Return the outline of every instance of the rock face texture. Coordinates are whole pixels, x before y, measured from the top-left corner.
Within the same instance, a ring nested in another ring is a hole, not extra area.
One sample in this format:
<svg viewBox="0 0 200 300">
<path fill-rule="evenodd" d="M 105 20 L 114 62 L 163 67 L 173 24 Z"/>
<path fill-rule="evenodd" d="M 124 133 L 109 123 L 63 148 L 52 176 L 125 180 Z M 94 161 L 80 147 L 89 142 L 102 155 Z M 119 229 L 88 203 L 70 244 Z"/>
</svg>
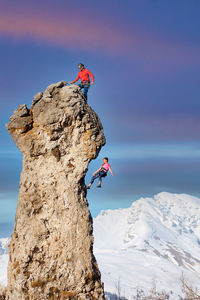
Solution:
<svg viewBox="0 0 200 300">
<path fill-rule="evenodd" d="M 105 143 L 102 125 L 97 115 L 85 101 L 79 87 L 75 86 L 67 86 L 62 82 L 50 85 L 43 93 L 38 93 L 34 98 L 31 110 L 24 105 L 19 106 L 6 126 L 18 148 L 23 154 L 23 169 L 21 175 L 18 202 L 14 230 L 11 241 L 9 254 L 8 281 L 6 299 L 13 300 L 80 299 L 104 299 L 103 285 L 97 263 L 93 253 L 93 230 L 92 219 L 88 207 L 84 178 L 90 161 L 96 158 L 101 148 Z"/>
</svg>

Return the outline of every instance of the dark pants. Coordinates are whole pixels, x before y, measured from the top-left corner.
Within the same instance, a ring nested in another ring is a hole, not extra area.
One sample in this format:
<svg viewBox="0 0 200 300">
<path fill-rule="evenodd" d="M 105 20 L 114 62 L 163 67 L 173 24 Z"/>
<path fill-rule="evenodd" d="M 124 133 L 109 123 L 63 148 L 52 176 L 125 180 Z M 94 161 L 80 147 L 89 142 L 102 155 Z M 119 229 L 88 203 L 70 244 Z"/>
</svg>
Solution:
<svg viewBox="0 0 200 300">
<path fill-rule="evenodd" d="M 89 83 L 81 83 L 77 85 L 82 89 L 83 89 L 83 94 L 87 101 L 87 95 L 90 85 Z"/>
<path fill-rule="evenodd" d="M 99 178 L 99 181 L 101 181 L 102 177 L 106 177 L 107 173 L 105 171 L 101 170 L 95 174 L 92 178 L 90 183 L 92 184 L 93 183 L 95 179 Z"/>
</svg>

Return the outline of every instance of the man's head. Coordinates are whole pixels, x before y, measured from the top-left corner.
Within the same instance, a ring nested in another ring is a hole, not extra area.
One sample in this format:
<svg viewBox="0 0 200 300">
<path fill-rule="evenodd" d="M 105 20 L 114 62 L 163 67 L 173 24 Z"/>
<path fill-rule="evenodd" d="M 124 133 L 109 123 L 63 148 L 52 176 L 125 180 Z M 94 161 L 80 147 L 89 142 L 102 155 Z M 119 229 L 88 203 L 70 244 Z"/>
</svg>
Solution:
<svg viewBox="0 0 200 300">
<path fill-rule="evenodd" d="M 78 66 L 79 69 L 82 70 L 84 69 L 84 65 L 81 63 L 79 63 Z"/>
<path fill-rule="evenodd" d="M 108 163 L 108 159 L 109 158 L 105 157 L 103 159 L 104 164 L 107 163 Z"/>
</svg>

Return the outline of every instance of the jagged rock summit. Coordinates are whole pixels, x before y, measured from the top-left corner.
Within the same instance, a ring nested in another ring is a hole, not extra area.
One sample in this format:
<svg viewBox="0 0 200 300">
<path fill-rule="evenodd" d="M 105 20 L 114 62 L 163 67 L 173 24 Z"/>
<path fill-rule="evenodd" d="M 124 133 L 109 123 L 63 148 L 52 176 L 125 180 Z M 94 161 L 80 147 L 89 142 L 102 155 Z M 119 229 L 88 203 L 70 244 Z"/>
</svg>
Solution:
<svg viewBox="0 0 200 300">
<path fill-rule="evenodd" d="M 66 86 L 64 81 L 51 85 L 42 93 L 38 93 L 34 98 L 31 108 L 29 109 L 24 105 L 19 106 L 6 126 L 18 148 L 23 154 L 23 169 L 21 175 L 18 201 L 14 231 L 12 235 L 9 252 L 8 279 L 6 298 L 10 300 L 83 299 L 104 299 L 103 285 L 97 263 L 93 253 L 93 230 L 92 219 L 88 207 L 84 178 L 90 161 L 96 158 L 101 148 L 105 143 L 102 125 L 97 115 L 86 102 L 79 87 L 75 86 Z"/>
</svg>

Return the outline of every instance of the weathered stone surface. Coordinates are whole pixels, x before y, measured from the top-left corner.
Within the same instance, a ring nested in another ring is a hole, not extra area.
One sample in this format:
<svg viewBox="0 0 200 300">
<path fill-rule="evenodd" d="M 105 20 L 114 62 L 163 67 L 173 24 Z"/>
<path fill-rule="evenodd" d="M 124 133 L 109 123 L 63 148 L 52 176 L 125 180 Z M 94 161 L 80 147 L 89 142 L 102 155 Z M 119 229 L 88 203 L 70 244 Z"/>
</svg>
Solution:
<svg viewBox="0 0 200 300">
<path fill-rule="evenodd" d="M 9 125 L 8 123 L 7 126 L 7 130 L 8 128 L 9 132 L 16 131 L 16 130 L 21 133 L 25 133 L 27 131 L 32 128 L 33 121 L 32 116 L 32 112 L 29 110 L 28 109 L 25 104 L 24 105 L 20 105 L 14 112 L 14 113 L 10 119 Z"/>
<path fill-rule="evenodd" d="M 38 92 L 34 97 L 33 101 L 32 102 L 32 106 L 36 103 L 42 98 L 43 94 L 42 92 Z"/>
<path fill-rule="evenodd" d="M 6 288 L 0 285 L 0 300 L 5 300 L 6 298 Z"/>
<path fill-rule="evenodd" d="M 21 174 L 19 195 L 14 230 L 10 245 L 10 257 L 8 269 L 8 282 L 6 299 L 13 300 L 77 299 L 104 299 L 103 285 L 100 278 L 100 273 L 93 252 L 92 219 L 88 207 L 84 179 L 89 162 L 97 156 L 101 148 L 105 143 L 102 125 L 97 115 L 85 101 L 80 90 L 77 86 L 65 86 L 64 81 L 49 86 L 41 97 L 36 97 L 37 101 L 29 111 L 25 105 L 21 106 L 15 111 L 8 124 L 7 128 L 20 151 L 24 154 L 23 169 Z"/>
</svg>

